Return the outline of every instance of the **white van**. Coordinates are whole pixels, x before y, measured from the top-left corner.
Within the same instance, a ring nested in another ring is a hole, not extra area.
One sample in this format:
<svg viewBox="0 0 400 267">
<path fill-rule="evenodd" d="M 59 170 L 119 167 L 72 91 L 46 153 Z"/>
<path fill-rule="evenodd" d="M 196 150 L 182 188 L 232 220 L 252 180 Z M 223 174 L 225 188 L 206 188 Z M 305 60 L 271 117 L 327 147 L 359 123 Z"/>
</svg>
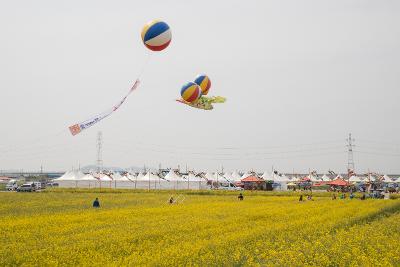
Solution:
<svg viewBox="0 0 400 267">
<path fill-rule="evenodd" d="M 6 190 L 9 191 L 15 191 L 18 187 L 17 181 L 15 180 L 11 180 L 7 183 L 6 188 Z"/>
<path fill-rule="evenodd" d="M 31 184 L 33 184 L 36 190 L 40 190 L 42 188 L 41 183 L 42 182 L 34 182 Z"/>
</svg>

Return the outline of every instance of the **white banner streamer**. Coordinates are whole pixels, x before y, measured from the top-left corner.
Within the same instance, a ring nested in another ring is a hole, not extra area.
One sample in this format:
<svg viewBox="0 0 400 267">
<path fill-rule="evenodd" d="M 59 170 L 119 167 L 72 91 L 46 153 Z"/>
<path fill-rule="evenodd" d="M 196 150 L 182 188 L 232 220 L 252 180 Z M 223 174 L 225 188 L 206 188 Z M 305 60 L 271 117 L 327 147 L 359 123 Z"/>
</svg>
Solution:
<svg viewBox="0 0 400 267">
<path fill-rule="evenodd" d="M 70 126 L 69 129 L 72 135 L 74 136 L 78 134 L 82 131 L 92 126 L 110 115 L 118 109 L 125 101 L 130 94 L 138 87 L 140 83 L 139 79 L 137 79 L 134 84 L 129 91 L 121 101 L 117 104 L 111 108 L 111 109 L 83 122 Z"/>
</svg>

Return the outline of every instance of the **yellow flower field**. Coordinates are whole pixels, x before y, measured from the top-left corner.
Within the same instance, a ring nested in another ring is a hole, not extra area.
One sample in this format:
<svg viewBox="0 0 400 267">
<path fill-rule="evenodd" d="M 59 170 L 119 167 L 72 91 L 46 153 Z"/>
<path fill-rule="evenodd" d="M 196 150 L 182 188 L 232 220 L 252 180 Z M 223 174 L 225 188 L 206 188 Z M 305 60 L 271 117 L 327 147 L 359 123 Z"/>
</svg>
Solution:
<svg viewBox="0 0 400 267">
<path fill-rule="evenodd" d="M 0 266 L 142 266 L 146 265 L 169 266 L 187 265 L 202 266 L 389 266 L 400 266 L 400 200 L 332 200 L 327 196 L 316 197 L 314 201 L 299 203 L 297 195 L 276 196 L 266 193 L 244 192 L 245 199 L 241 203 L 237 200 L 236 193 L 210 193 L 148 192 L 112 191 L 100 192 L 59 190 L 45 193 L 0 193 Z M 172 193 L 181 200 L 180 204 L 170 206 L 167 202 Z M 95 197 L 100 197 L 101 209 L 95 209 L 90 206 Z"/>
</svg>

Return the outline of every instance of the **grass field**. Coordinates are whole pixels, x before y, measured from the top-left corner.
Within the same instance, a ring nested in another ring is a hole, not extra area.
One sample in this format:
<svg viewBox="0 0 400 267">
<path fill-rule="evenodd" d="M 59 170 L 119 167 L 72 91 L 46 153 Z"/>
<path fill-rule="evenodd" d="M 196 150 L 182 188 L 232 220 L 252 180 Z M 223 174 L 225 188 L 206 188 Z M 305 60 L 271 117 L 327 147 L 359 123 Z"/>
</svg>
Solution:
<svg viewBox="0 0 400 267">
<path fill-rule="evenodd" d="M 44 193 L 0 193 L 0 266 L 50 266 L 61 265 L 82 266 L 161 265 L 166 266 L 189 265 L 216 266 L 258 266 L 400 266 L 400 200 L 331 200 L 327 194 L 322 194 L 313 201 L 298 203 L 298 195 L 288 194 L 280 195 L 246 192 L 244 201 L 238 202 L 235 193 L 186 192 L 180 196 L 174 192 L 114 191 L 95 192 L 87 190 L 56 190 Z M 184 202 L 171 206 L 166 202 L 172 193 Z M 94 210 L 90 205 L 95 197 L 99 197 L 102 207 Z"/>
</svg>

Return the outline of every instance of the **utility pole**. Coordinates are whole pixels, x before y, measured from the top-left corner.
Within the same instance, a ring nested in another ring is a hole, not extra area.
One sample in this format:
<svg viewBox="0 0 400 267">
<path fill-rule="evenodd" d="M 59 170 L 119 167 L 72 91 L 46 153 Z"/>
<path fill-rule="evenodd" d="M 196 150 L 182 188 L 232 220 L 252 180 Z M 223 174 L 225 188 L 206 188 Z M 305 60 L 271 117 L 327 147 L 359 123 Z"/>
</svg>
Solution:
<svg viewBox="0 0 400 267">
<path fill-rule="evenodd" d="M 354 168 L 353 151 L 353 147 L 355 146 L 353 142 L 355 141 L 354 137 L 353 139 L 350 132 L 347 140 L 348 156 L 347 170 L 348 172 L 348 178 L 350 178 L 350 176 L 354 174 Z"/>
<path fill-rule="evenodd" d="M 100 130 L 97 135 L 97 159 L 96 163 L 97 167 L 97 171 L 99 172 L 101 171 L 103 167 L 102 152 L 102 133 Z"/>
</svg>

